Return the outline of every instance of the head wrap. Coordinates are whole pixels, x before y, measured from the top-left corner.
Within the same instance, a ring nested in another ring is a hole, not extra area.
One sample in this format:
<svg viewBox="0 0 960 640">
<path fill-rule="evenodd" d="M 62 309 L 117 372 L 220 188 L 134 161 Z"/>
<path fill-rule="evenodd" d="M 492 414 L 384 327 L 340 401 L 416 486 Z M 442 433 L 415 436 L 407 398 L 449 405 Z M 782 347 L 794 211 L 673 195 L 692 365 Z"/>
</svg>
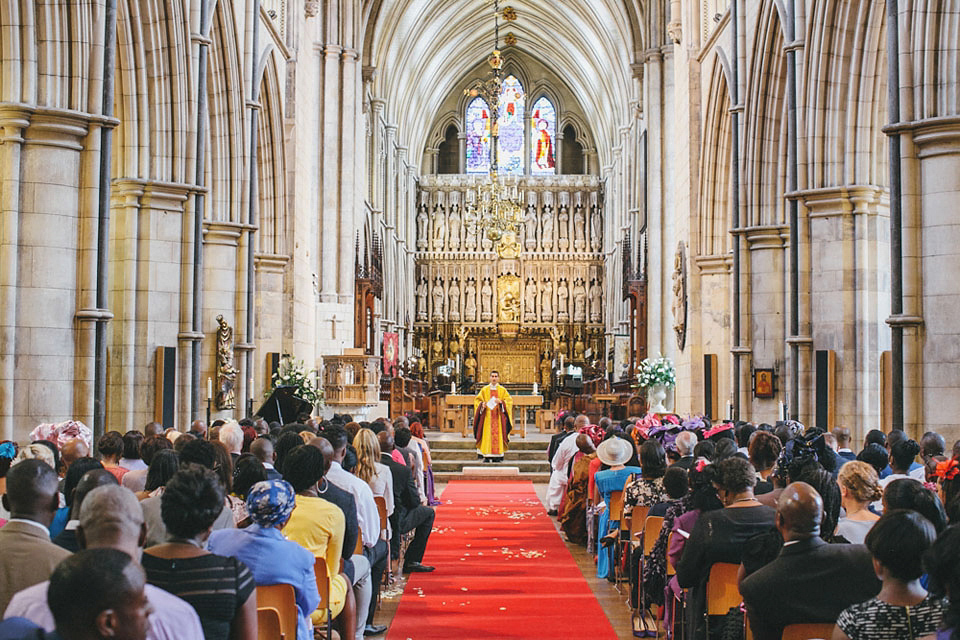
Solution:
<svg viewBox="0 0 960 640">
<path fill-rule="evenodd" d="M 577 433 L 586 435 L 592 442 L 595 448 L 603 441 L 604 431 L 598 425 L 592 424 L 584 427 L 581 427 Z"/>
<path fill-rule="evenodd" d="M 78 438 L 84 441 L 89 450 L 93 450 L 93 438 L 91 429 L 80 421 L 69 420 L 59 423 L 42 423 L 30 432 L 29 436 L 32 441 L 45 440 L 52 442 L 60 449 L 66 442 Z"/>
<path fill-rule="evenodd" d="M 0 458 L 4 458 L 11 459 L 15 458 L 17 454 L 17 448 L 14 442 L 9 441 L 5 441 L 0 444 Z"/>
<path fill-rule="evenodd" d="M 289 483 L 283 480 L 269 480 L 256 483 L 251 487 L 246 500 L 246 505 L 250 516 L 254 523 L 263 527 L 273 527 L 287 520 L 295 507 L 295 491 Z"/>
<path fill-rule="evenodd" d="M 704 438 L 709 438 L 717 434 L 721 433 L 725 431 L 734 429 L 734 425 L 731 423 L 720 423 L 708 429 L 704 432 Z"/>
</svg>

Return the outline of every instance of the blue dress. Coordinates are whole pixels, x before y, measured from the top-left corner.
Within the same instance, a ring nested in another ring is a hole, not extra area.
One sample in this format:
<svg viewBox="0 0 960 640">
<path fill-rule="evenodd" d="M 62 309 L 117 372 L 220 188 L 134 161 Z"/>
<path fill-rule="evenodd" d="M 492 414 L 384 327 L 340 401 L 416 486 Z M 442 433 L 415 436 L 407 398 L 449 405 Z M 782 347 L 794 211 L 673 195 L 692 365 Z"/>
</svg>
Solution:
<svg viewBox="0 0 960 640">
<path fill-rule="evenodd" d="M 610 569 L 610 559 L 611 553 L 610 549 L 604 549 L 600 544 L 602 537 L 608 533 L 614 525 L 619 526 L 619 521 L 609 521 L 609 507 L 610 495 L 612 491 L 622 490 L 630 476 L 641 473 L 641 467 L 627 466 L 619 470 L 606 470 L 597 472 L 595 476 L 595 482 L 597 490 L 607 507 L 600 515 L 597 532 L 597 578 L 606 578 Z"/>
</svg>

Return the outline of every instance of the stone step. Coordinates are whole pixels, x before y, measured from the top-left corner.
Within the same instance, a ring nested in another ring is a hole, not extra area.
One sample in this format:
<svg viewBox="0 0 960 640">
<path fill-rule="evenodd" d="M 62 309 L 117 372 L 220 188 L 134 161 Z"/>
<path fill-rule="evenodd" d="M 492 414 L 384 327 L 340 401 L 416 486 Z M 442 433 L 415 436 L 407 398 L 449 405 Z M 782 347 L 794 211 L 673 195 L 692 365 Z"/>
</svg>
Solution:
<svg viewBox="0 0 960 640">
<path fill-rule="evenodd" d="M 435 448 L 431 447 L 431 457 L 433 461 L 442 460 L 446 461 L 461 460 L 468 461 L 477 459 L 475 448 L 468 449 L 457 449 Z M 507 452 L 506 457 L 512 460 L 520 460 L 533 461 L 542 460 L 546 463 L 546 449 L 542 450 L 511 450 Z"/>
<path fill-rule="evenodd" d="M 453 439 L 441 439 L 428 435 L 427 439 L 432 452 L 438 449 L 451 450 L 476 450 L 476 442 L 471 438 L 461 438 L 455 435 Z M 509 449 L 515 451 L 541 451 L 545 452 L 549 446 L 549 442 L 540 442 L 523 440 L 524 439 L 511 439 L 508 446 Z"/>
<path fill-rule="evenodd" d="M 461 472 L 465 466 L 476 466 L 479 464 L 493 464 L 481 462 L 475 456 L 473 460 L 447 461 L 434 458 L 432 466 L 434 473 L 449 472 Z M 545 460 L 542 462 L 532 462 L 518 461 L 507 458 L 500 464 L 518 467 L 521 472 L 543 473 L 550 474 L 550 466 Z"/>
</svg>

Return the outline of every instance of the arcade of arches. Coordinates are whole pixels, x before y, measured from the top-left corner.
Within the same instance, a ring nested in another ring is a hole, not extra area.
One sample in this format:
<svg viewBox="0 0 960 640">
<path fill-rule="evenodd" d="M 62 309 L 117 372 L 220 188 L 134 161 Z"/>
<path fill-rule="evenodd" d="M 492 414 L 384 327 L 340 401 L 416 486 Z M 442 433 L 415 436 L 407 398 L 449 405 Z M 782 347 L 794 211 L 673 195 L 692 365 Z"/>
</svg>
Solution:
<svg viewBox="0 0 960 640">
<path fill-rule="evenodd" d="M 630 0 L 513 0 L 517 20 L 501 24 L 504 84 L 496 150 L 492 148 L 490 104 L 463 91 L 486 76 L 494 35 L 492 3 L 478 0 L 114 0 L 67 2 L 1 0 L 0 28 L 0 437 L 22 439 L 35 424 L 72 418 L 123 431 L 157 418 L 182 429 L 207 408 L 207 380 L 230 379 L 230 398 L 217 398 L 214 417 L 239 416 L 251 399 L 262 399 L 276 354 L 289 354 L 315 368 L 346 357 L 355 382 L 376 390 L 380 370 L 360 356 L 387 354 L 431 379 L 452 361 L 476 378 L 497 363 L 520 385 L 537 385 L 548 393 L 558 358 L 627 387 L 634 365 L 646 355 L 666 354 L 678 366 L 674 409 L 773 421 L 783 405 L 800 421 L 842 424 L 857 432 L 901 423 L 915 436 L 929 429 L 960 438 L 960 218 L 960 2 L 900 2 L 895 26 L 877 0 Z M 469 221 L 474 190 L 486 178 L 492 154 L 515 185 L 525 216 L 516 252 L 499 254 Z M 772 369 L 772 394 L 755 394 L 754 372 Z M 888 68 L 892 43 L 899 49 L 897 75 Z M 340 379 L 323 374 L 333 398 Z"/>
</svg>

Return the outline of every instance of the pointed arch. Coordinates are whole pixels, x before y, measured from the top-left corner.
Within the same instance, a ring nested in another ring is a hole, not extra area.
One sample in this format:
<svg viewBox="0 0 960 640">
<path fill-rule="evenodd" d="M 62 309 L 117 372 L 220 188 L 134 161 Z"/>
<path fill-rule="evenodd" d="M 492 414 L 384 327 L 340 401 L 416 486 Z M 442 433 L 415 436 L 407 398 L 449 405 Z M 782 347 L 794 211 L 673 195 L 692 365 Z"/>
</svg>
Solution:
<svg viewBox="0 0 960 640">
<path fill-rule="evenodd" d="M 732 119 L 730 113 L 730 93 L 719 57 L 715 55 L 705 110 L 701 154 L 700 183 L 701 205 L 695 257 L 726 255 L 730 250 L 730 235 L 728 231 L 731 226 L 730 196 L 731 190 L 731 151 Z"/>
<path fill-rule="evenodd" d="M 557 138 L 557 112 L 553 102 L 547 96 L 541 96 L 532 104 L 530 112 L 530 160 L 531 174 L 538 175 L 552 175 L 556 173 L 555 142 Z"/>
</svg>

